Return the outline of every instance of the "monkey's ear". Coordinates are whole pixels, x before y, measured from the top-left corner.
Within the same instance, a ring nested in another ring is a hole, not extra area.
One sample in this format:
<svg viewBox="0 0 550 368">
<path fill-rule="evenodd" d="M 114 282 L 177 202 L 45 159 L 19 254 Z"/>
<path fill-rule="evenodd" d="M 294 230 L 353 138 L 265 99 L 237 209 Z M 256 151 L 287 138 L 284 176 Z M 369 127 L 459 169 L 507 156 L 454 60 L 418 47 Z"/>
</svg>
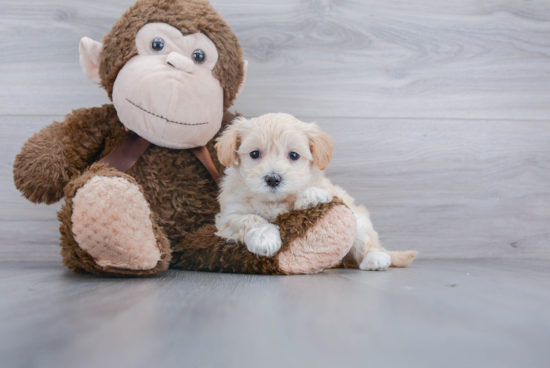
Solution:
<svg viewBox="0 0 550 368">
<path fill-rule="evenodd" d="M 244 69 L 243 78 L 241 84 L 240 84 L 238 89 L 237 96 L 241 93 L 244 88 L 246 80 L 248 67 L 248 61 L 246 60 L 244 60 Z"/>
<path fill-rule="evenodd" d="M 87 37 L 81 39 L 79 47 L 80 59 L 80 63 L 81 67 L 85 74 L 92 82 L 97 84 L 101 84 L 101 79 L 99 73 L 99 66 L 103 47 L 102 43 L 93 40 Z"/>
</svg>

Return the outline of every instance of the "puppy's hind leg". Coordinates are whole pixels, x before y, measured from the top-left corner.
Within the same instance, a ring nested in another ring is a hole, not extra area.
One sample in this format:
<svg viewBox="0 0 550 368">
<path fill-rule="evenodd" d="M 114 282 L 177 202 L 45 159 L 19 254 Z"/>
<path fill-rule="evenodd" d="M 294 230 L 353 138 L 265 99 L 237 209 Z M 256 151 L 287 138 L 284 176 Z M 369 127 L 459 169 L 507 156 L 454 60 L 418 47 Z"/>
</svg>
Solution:
<svg viewBox="0 0 550 368">
<path fill-rule="evenodd" d="M 376 231 L 375 231 L 368 215 L 361 213 L 355 213 L 357 221 L 357 233 L 353 248 L 349 253 L 344 260 L 344 267 L 356 267 L 361 269 L 374 271 L 379 270 L 384 270 L 390 267 L 407 267 L 412 263 L 418 253 L 412 250 L 406 251 L 388 251 L 381 246 Z"/>
<path fill-rule="evenodd" d="M 347 267 L 356 267 L 362 270 L 368 270 L 375 271 L 387 269 L 391 264 L 391 258 L 387 251 L 380 246 L 378 235 L 374 229 L 371 221 L 367 214 L 359 213 L 355 213 L 357 221 L 357 233 L 354 245 L 344 260 L 344 265 Z"/>
</svg>

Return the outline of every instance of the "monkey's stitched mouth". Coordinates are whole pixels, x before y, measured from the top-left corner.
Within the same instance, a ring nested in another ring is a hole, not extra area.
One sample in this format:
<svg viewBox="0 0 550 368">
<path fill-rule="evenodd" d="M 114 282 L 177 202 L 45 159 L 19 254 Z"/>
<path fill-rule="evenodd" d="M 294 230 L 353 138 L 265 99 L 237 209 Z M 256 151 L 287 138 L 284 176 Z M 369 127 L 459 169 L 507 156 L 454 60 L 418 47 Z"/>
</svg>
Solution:
<svg viewBox="0 0 550 368">
<path fill-rule="evenodd" d="M 127 101 L 134 106 L 143 111 L 149 114 L 162 119 L 170 123 L 178 124 L 182 125 L 191 126 L 205 125 L 210 123 L 207 122 L 201 123 L 186 123 L 178 122 L 170 120 L 169 119 L 146 110 L 134 103 L 127 98 L 126 99 Z"/>
</svg>

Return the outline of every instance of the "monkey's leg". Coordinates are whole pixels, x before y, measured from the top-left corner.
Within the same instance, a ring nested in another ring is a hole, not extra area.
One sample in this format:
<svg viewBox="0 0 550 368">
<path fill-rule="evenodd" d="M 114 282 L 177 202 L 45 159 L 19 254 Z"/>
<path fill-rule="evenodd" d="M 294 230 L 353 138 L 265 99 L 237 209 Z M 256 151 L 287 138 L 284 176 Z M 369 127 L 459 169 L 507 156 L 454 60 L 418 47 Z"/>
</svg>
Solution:
<svg viewBox="0 0 550 368">
<path fill-rule="evenodd" d="M 139 186 L 132 177 L 113 169 L 108 169 L 103 165 L 95 164 L 81 176 L 72 180 L 65 189 L 65 202 L 57 216 L 61 222 L 60 228 L 63 262 L 68 268 L 77 273 L 90 273 L 106 276 L 143 276 L 155 274 L 168 268 L 171 253 L 169 242 L 156 222 L 147 202 Z"/>
<path fill-rule="evenodd" d="M 282 248 L 273 258 L 259 257 L 248 251 L 243 244 L 227 244 L 225 240 L 214 235 L 217 228 L 213 225 L 207 225 L 195 232 L 188 234 L 173 247 L 171 267 L 180 269 L 206 271 L 261 274 L 306 274 L 319 272 L 341 261 L 353 245 L 356 229 L 356 221 L 352 211 L 336 199 L 330 203 L 322 204 L 312 209 L 296 211 L 279 216 L 276 223 L 279 227 L 282 241 Z"/>
</svg>

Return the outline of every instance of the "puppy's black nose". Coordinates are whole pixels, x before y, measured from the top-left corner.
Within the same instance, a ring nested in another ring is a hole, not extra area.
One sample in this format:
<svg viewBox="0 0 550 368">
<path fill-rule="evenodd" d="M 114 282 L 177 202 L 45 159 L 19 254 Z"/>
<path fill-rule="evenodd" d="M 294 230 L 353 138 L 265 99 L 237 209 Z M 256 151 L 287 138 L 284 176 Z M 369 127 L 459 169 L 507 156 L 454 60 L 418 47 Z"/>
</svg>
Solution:
<svg viewBox="0 0 550 368">
<path fill-rule="evenodd" d="M 265 177 L 265 180 L 267 184 L 271 187 L 277 187 L 280 183 L 281 182 L 281 178 L 279 175 L 273 174 Z"/>
</svg>

